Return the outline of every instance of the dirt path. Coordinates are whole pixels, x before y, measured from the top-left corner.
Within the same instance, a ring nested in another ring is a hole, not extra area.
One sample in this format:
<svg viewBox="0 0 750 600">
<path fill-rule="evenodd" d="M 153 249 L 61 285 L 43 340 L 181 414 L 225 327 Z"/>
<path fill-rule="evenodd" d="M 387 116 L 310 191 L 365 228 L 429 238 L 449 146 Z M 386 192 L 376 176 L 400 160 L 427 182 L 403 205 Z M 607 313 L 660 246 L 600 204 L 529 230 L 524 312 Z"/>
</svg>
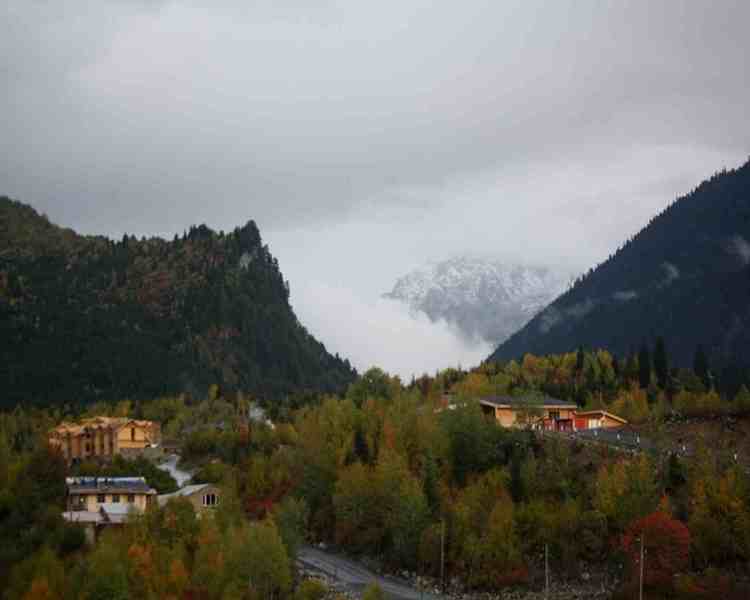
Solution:
<svg viewBox="0 0 750 600">
<path fill-rule="evenodd" d="M 369 585 L 376 582 L 391 600 L 437 600 L 444 596 L 438 596 L 414 589 L 407 581 L 388 576 L 380 576 L 370 571 L 358 563 L 338 555 L 315 548 L 307 546 L 299 550 L 297 560 L 304 566 L 306 570 L 319 572 L 343 584 L 348 591 L 361 592 Z"/>
</svg>

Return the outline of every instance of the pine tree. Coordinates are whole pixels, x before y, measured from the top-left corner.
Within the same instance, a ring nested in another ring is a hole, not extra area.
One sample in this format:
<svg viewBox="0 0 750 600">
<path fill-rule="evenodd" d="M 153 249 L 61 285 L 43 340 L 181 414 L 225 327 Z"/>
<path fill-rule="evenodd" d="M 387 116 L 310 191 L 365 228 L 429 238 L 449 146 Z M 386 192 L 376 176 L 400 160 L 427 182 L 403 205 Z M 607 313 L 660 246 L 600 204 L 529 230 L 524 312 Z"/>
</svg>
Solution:
<svg viewBox="0 0 750 600">
<path fill-rule="evenodd" d="M 651 361 L 649 349 L 645 342 L 644 342 L 641 347 L 638 354 L 639 372 L 639 385 L 643 390 L 649 386 L 651 378 Z"/>
<path fill-rule="evenodd" d="M 579 346 L 577 353 L 576 360 L 576 372 L 580 373 L 583 370 L 585 362 L 585 354 L 582 346 Z"/>
<path fill-rule="evenodd" d="M 667 388 L 669 373 L 668 359 L 663 338 L 661 336 L 657 338 L 654 351 L 654 358 L 653 363 L 658 385 L 663 390 Z"/>
<path fill-rule="evenodd" d="M 710 382 L 708 358 L 702 346 L 700 344 L 696 350 L 693 363 L 693 371 L 702 381 L 707 390 L 710 388 Z"/>
<path fill-rule="evenodd" d="M 615 355 L 613 355 L 612 358 L 612 367 L 614 375 L 616 380 L 619 380 L 621 375 L 621 371 L 619 358 Z"/>
<path fill-rule="evenodd" d="M 627 357 L 626 361 L 623 375 L 625 380 L 630 381 L 635 381 L 638 375 L 638 366 L 635 352 L 632 348 Z"/>
</svg>

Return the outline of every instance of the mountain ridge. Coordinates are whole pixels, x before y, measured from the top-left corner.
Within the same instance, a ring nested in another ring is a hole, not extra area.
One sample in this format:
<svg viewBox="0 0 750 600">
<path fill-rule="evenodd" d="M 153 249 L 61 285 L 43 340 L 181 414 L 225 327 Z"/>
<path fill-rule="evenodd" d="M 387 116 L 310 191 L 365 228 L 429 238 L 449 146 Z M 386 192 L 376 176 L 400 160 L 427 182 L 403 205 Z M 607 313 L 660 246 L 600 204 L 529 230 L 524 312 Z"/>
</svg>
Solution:
<svg viewBox="0 0 750 600">
<path fill-rule="evenodd" d="M 399 278 L 390 292 L 382 295 L 387 298 L 405 303 L 414 311 L 423 312 L 433 321 L 444 320 L 455 325 L 468 338 L 480 338 L 496 343 L 506 338 L 519 328 L 564 289 L 569 279 L 567 275 L 546 267 L 515 264 L 510 265 L 496 258 L 464 256 L 458 256 L 441 261 L 433 261 Z"/>
<path fill-rule="evenodd" d="M 666 340 L 674 366 L 689 366 L 699 345 L 707 351 L 716 365 L 747 364 L 743 350 L 750 342 L 750 239 L 750 165 L 749 161 L 735 169 L 721 171 L 669 205 L 607 260 L 590 271 L 515 334 L 496 349 L 489 360 L 509 360 L 525 353 L 544 354 L 570 351 L 580 346 L 602 347 L 621 355 L 631 352 L 643 343 L 662 337 Z"/>
<path fill-rule="evenodd" d="M 85 236 L 53 224 L 30 206 L 0 196 L 0 359 L 0 382 L 7 391 L 5 403 L 34 402 L 44 403 L 92 401 L 100 398 L 143 397 L 186 391 L 201 393 L 211 384 L 276 399 L 297 391 L 338 391 L 353 380 L 355 372 L 347 362 L 331 354 L 300 324 L 289 305 L 289 287 L 253 220 L 225 235 L 200 224 L 170 241 L 157 237 L 137 239 L 126 235 L 118 242 L 102 236 Z"/>
</svg>

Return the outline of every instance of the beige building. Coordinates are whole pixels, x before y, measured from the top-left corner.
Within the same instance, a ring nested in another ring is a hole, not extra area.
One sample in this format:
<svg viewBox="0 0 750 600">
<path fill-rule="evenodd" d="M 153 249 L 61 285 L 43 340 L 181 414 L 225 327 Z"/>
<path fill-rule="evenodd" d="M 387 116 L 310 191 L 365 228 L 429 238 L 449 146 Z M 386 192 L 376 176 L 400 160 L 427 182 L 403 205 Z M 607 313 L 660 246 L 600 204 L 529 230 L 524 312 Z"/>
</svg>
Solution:
<svg viewBox="0 0 750 600">
<path fill-rule="evenodd" d="M 586 429 L 605 428 L 622 427 L 628 423 L 625 419 L 603 410 L 593 410 L 589 411 L 576 412 L 576 430 Z"/>
<path fill-rule="evenodd" d="M 117 454 L 130 455 L 137 455 L 150 446 L 158 444 L 161 438 L 159 424 L 149 421 L 110 417 L 93 417 L 76 423 L 64 422 L 49 432 L 49 443 L 54 447 L 59 448 L 68 462 L 78 461 L 93 458 L 110 458 Z"/>
<path fill-rule="evenodd" d="M 66 477 L 67 495 L 67 509 L 62 515 L 66 521 L 79 524 L 84 527 L 87 541 L 93 545 L 102 527 L 123 525 L 129 515 L 142 513 L 156 496 L 156 491 L 150 488 L 143 477 L 118 477 L 114 478 L 96 477 Z"/>
<path fill-rule="evenodd" d="M 173 493 L 161 495 L 158 496 L 158 502 L 160 506 L 165 505 L 170 499 L 177 498 L 185 498 L 189 500 L 198 514 L 218 506 L 220 498 L 220 491 L 218 487 L 213 484 L 202 484 L 188 485 Z"/>
<path fill-rule="evenodd" d="M 504 427 L 527 426 L 537 429 L 560 431 L 574 431 L 574 419 L 577 407 L 575 403 L 563 401 L 548 397 L 524 396 L 520 397 L 502 396 L 480 398 L 480 404 L 485 414 L 491 415 Z"/>
<path fill-rule="evenodd" d="M 575 403 L 558 400 L 550 397 L 536 397 L 532 396 L 512 397 L 504 397 L 494 396 L 480 399 L 480 404 L 485 414 L 493 416 L 499 424 L 505 427 L 524 426 L 551 431 L 562 431 L 573 432 L 587 429 L 621 427 L 628 423 L 625 419 L 603 410 L 578 411 Z"/>
<path fill-rule="evenodd" d="M 67 493 L 67 509 L 72 512 L 79 511 L 98 512 L 102 506 L 106 507 L 120 505 L 124 507 L 126 511 L 131 508 L 142 513 L 156 496 L 156 491 L 148 485 L 143 477 L 70 477 L 66 479 Z"/>
</svg>

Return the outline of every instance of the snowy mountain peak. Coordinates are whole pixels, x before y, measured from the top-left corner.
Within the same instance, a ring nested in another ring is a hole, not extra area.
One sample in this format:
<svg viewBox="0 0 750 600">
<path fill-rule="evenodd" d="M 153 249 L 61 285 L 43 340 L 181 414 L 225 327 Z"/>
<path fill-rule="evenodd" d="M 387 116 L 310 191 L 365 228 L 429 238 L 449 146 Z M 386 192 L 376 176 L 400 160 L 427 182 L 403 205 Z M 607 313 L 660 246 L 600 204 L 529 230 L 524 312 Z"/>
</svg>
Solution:
<svg viewBox="0 0 750 600">
<path fill-rule="evenodd" d="M 510 336 L 563 291 L 571 279 L 570 274 L 545 267 L 513 265 L 494 259 L 460 256 L 439 262 L 432 262 L 405 275 L 397 280 L 392 291 L 383 296 L 408 304 L 412 310 L 424 312 L 432 320 L 445 320 L 455 324 L 467 337 L 483 338 L 496 344 Z"/>
</svg>

